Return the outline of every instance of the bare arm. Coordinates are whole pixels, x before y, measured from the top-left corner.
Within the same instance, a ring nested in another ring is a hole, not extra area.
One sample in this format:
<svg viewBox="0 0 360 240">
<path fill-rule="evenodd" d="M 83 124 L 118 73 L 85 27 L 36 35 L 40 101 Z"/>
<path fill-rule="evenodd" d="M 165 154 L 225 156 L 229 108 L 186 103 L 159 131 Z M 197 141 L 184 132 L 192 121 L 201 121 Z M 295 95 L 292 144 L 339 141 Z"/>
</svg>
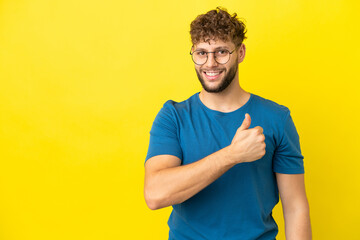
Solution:
<svg viewBox="0 0 360 240">
<path fill-rule="evenodd" d="M 180 203 L 188 199 L 213 182 L 234 165 L 230 162 L 225 148 L 191 164 L 180 166 L 180 159 L 174 156 L 168 155 L 162 155 L 154 157 L 148 160 L 145 165 L 145 185 L 144 189 L 145 199 L 150 209 L 156 209 Z"/>
<path fill-rule="evenodd" d="M 236 133 L 230 145 L 202 159 L 190 164 L 180 166 L 181 160 L 175 156 L 167 155 L 161 155 L 150 158 L 145 165 L 145 175 L 144 194 L 147 205 L 151 209 L 157 209 L 180 203 L 188 199 L 213 182 L 233 166 L 241 162 L 247 162 L 254 161 L 261 158 L 265 153 L 265 138 L 263 134 L 263 130 L 260 126 L 248 130 L 251 122 L 250 116 L 248 114 Z"/>
<path fill-rule="evenodd" d="M 304 178 L 304 174 L 284 174 L 276 173 L 277 181 L 280 195 L 282 203 L 285 223 L 285 234 L 287 240 L 308 240 L 312 239 L 311 226 L 310 221 L 309 210 L 309 206 L 306 195 L 305 189 Z"/>
</svg>

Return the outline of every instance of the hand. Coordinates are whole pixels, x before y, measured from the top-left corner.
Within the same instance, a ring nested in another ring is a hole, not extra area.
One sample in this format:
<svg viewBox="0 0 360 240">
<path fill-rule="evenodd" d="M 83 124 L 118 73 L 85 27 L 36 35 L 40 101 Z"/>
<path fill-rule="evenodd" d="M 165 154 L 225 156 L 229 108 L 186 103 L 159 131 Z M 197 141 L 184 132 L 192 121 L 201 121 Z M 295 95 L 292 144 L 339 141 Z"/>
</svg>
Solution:
<svg viewBox="0 0 360 240">
<path fill-rule="evenodd" d="M 230 154 L 232 159 L 237 163 L 246 162 L 251 162 L 255 161 L 259 159 L 265 155 L 265 148 L 266 146 L 265 141 L 265 137 L 263 133 L 263 128 L 259 126 L 249 129 L 251 123 L 251 119 L 249 114 L 245 114 L 245 118 L 242 124 L 238 129 L 229 147 Z"/>
</svg>

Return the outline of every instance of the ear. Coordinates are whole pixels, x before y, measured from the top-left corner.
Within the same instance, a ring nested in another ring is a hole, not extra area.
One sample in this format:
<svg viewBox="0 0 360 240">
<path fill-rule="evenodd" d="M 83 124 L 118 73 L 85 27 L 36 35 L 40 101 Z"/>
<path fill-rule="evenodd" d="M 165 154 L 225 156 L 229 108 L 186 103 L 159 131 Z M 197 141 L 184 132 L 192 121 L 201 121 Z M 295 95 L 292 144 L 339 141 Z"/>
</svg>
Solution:
<svg viewBox="0 0 360 240">
<path fill-rule="evenodd" d="M 243 42 L 241 45 L 237 50 L 238 59 L 238 63 L 240 63 L 244 60 L 246 51 L 246 48 Z"/>
</svg>

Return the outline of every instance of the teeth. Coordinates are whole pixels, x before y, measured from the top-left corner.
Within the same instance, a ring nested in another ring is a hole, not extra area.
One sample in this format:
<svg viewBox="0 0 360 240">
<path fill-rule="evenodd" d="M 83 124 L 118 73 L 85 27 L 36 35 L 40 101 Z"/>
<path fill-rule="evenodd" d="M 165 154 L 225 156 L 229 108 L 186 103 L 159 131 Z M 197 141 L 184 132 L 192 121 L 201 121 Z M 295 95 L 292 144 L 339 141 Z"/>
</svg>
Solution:
<svg viewBox="0 0 360 240">
<path fill-rule="evenodd" d="M 219 75 L 219 72 L 207 72 L 205 73 L 209 76 L 214 76 Z"/>
</svg>

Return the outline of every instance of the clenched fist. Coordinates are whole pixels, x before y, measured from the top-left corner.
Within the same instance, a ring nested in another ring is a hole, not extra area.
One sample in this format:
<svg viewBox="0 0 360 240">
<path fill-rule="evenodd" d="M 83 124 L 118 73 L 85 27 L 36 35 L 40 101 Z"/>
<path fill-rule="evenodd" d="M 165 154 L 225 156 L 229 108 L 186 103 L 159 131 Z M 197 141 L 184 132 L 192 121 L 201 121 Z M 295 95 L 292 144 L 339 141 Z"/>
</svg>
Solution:
<svg viewBox="0 0 360 240">
<path fill-rule="evenodd" d="M 265 155 L 265 148 L 266 146 L 265 141 L 265 137 L 263 133 L 263 128 L 259 126 L 249 129 L 251 123 L 251 119 L 249 114 L 245 114 L 245 118 L 241 126 L 237 130 L 236 134 L 233 138 L 232 142 L 229 146 L 229 151 L 231 158 L 235 163 L 248 162 L 252 162 L 259 159 Z"/>
</svg>

